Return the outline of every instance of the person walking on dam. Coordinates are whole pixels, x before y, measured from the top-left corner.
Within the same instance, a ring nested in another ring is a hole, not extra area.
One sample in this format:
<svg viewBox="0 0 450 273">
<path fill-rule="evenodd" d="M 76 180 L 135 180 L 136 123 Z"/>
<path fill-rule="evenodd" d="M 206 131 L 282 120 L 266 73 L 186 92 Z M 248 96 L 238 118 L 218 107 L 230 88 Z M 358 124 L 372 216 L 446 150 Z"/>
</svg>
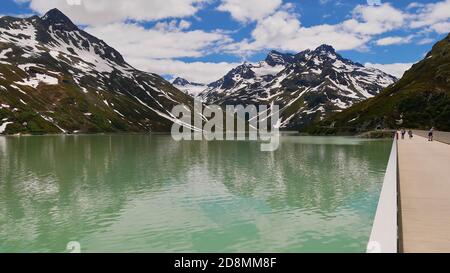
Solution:
<svg viewBox="0 0 450 273">
<path fill-rule="evenodd" d="M 404 128 L 401 130 L 402 140 L 404 140 L 405 139 L 406 131 Z"/>
<path fill-rule="evenodd" d="M 414 135 L 413 136 L 413 131 L 411 130 L 409 130 L 408 133 L 410 140 L 412 140 Z"/>
<path fill-rule="evenodd" d="M 434 139 L 434 127 L 432 127 L 429 132 L 428 135 L 429 139 L 427 140 L 432 142 Z"/>
</svg>

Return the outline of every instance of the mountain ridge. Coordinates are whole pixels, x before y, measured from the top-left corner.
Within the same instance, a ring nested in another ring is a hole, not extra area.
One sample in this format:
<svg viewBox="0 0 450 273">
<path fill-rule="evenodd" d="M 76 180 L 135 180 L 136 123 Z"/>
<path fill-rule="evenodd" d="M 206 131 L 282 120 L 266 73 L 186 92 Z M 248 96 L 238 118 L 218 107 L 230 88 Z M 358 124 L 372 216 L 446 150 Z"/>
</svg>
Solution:
<svg viewBox="0 0 450 273">
<path fill-rule="evenodd" d="M 368 100 L 355 105 L 348 109 L 308 128 L 307 132 L 314 134 L 358 134 L 368 131 L 385 128 L 389 129 L 404 128 L 421 129 L 428 130 L 432 127 L 445 131 L 450 131 L 450 33 L 448 36 L 434 45 L 432 49 L 423 60 L 412 66 L 397 83 L 387 88 L 377 96 Z"/>
<path fill-rule="evenodd" d="M 70 19 L 57 9 L 52 9 L 42 17 L 34 16 L 28 18 L 0 17 L 0 106 L 0 125 L 7 124 L 0 133 L 8 134 L 27 133 L 37 134 L 44 133 L 80 133 L 169 131 L 175 119 L 170 112 L 174 105 L 184 104 L 191 108 L 193 99 L 176 88 L 158 75 L 137 70 L 127 63 L 120 53 L 101 40 L 78 28 Z"/>
<path fill-rule="evenodd" d="M 236 67 L 230 71 L 222 78 L 208 85 L 207 89 L 200 94 L 205 103 L 223 105 L 235 105 L 240 104 L 245 105 L 278 104 L 282 110 L 282 116 L 280 122 L 282 128 L 289 130 L 298 130 L 306 127 L 310 124 L 323 119 L 335 111 L 341 111 L 355 104 L 378 94 L 381 90 L 395 82 L 397 78 L 377 69 L 365 67 L 359 63 L 343 58 L 332 46 L 323 44 L 314 50 L 306 50 L 295 54 L 278 52 L 274 50 L 269 53 L 265 60 L 254 64 L 247 62 Z"/>
</svg>

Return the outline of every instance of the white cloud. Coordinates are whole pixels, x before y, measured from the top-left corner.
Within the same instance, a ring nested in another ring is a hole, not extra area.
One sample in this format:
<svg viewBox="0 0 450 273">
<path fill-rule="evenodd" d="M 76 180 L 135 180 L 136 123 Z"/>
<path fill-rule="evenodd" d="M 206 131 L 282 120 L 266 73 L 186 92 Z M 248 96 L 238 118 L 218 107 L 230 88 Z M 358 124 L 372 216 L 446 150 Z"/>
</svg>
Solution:
<svg viewBox="0 0 450 273">
<path fill-rule="evenodd" d="M 413 65 L 413 63 L 402 63 L 384 64 L 366 63 L 365 66 L 368 67 L 375 68 L 385 72 L 398 78 L 401 78 L 406 71 L 410 69 Z"/>
<path fill-rule="evenodd" d="M 435 39 L 428 38 L 424 38 L 420 40 L 420 42 L 419 40 L 417 44 L 422 45 L 430 44 L 435 42 Z"/>
<path fill-rule="evenodd" d="M 411 16 L 412 18 L 410 25 L 413 28 L 420 28 L 427 27 L 431 30 L 435 31 L 439 33 L 448 33 L 450 30 L 450 0 L 441 1 L 441 2 L 426 4 L 419 6 L 415 14 Z"/>
<path fill-rule="evenodd" d="M 15 0 L 18 2 L 29 2 L 31 9 L 42 14 L 53 8 L 58 8 L 77 23 L 80 24 L 91 25 L 104 24 L 124 21 L 128 19 L 143 21 L 148 21 L 169 18 L 180 18 L 194 15 L 208 0 L 135 0 L 131 1 L 119 0 L 81 0 L 81 5 L 71 5 L 69 0 Z"/>
<path fill-rule="evenodd" d="M 320 25 L 309 27 L 303 27 L 297 17 L 285 11 L 280 11 L 275 14 L 259 22 L 252 34 L 254 41 L 250 43 L 244 42 L 236 47 L 245 50 L 257 50 L 265 48 L 272 48 L 295 51 L 299 51 L 314 48 L 324 43 L 333 45 L 337 50 L 345 50 L 358 48 L 364 45 L 370 39 L 361 35 L 355 35 L 346 31 L 339 25 Z"/>
<path fill-rule="evenodd" d="M 160 22 L 156 23 L 155 27 L 153 27 L 157 30 L 166 31 L 181 31 L 187 29 L 189 29 L 191 25 L 191 22 L 184 20 L 179 20 L 181 21 L 176 20 L 172 20 L 168 22 Z"/>
<path fill-rule="evenodd" d="M 407 6 L 408 11 L 410 9 L 422 8 L 423 6 L 424 8 L 424 4 L 416 2 L 413 2 L 411 3 Z"/>
<path fill-rule="evenodd" d="M 446 34 L 450 32 L 450 21 L 446 22 L 444 22 L 433 24 L 431 27 L 431 29 L 440 34 Z"/>
<path fill-rule="evenodd" d="M 277 49 L 297 52 L 306 49 L 312 49 L 324 43 L 329 44 L 339 50 L 367 50 L 367 44 L 374 39 L 377 45 L 384 46 L 411 43 L 414 38 L 420 39 L 426 33 L 432 31 L 442 34 L 450 32 L 450 0 L 447 0 L 431 4 L 412 3 L 403 11 L 398 9 L 387 3 L 379 5 L 358 5 L 351 11 L 351 18 L 339 23 L 308 26 L 303 26 L 298 15 L 292 12 L 286 5 L 280 6 L 276 12 L 258 20 L 255 29 L 251 32 L 251 37 L 225 47 L 226 51 L 244 55 L 248 55 L 264 49 Z M 415 34 L 403 37 L 397 36 L 382 37 L 381 35 L 397 30 L 411 31 L 411 28 L 421 28 L 420 32 L 414 29 Z M 430 41 L 423 38 L 418 43 L 429 43 Z"/>
<path fill-rule="evenodd" d="M 140 59 L 129 59 L 130 62 L 139 69 L 146 71 L 150 71 L 162 75 L 169 75 L 173 77 L 182 77 L 190 81 L 195 82 L 208 84 L 221 78 L 230 70 L 239 65 L 238 63 L 232 63 L 222 62 L 218 63 L 204 62 L 194 62 L 188 63 L 177 60 L 163 59 L 156 59 L 152 60 L 138 58 Z"/>
<path fill-rule="evenodd" d="M 387 3 L 382 5 L 376 6 L 368 6 L 358 5 L 353 11 L 353 19 L 345 21 L 342 25 L 348 30 L 346 31 L 368 35 L 372 35 L 381 34 L 395 29 L 400 27 L 404 25 L 405 20 L 405 16 L 402 11 L 396 9 Z"/>
<path fill-rule="evenodd" d="M 386 37 L 378 40 L 377 39 L 376 44 L 380 46 L 396 45 L 407 44 L 412 42 L 413 36 L 402 37 L 398 36 L 389 36 L 391 37 Z"/>
<path fill-rule="evenodd" d="M 229 12 L 233 18 L 238 21 L 243 22 L 254 21 L 262 19 L 267 16 L 275 12 L 282 4 L 282 0 L 226 0 L 222 0 L 221 5 L 217 9 L 220 11 Z"/>
<path fill-rule="evenodd" d="M 321 0 L 318 2 L 322 5 L 324 5 L 330 2 L 330 0 Z"/>
<path fill-rule="evenodd" d="M 116 23 L 102 26 L 94 26 L 86 28 L 86 31 L 104 40 L 124 55 L 128 59 L 137 59 L 141 58 L 146 59 L 159 59 L 170 58 L 193 57 L 200 57 L 211 53 L 223 43 L 229 41 L 228 35 L 218 32 L 206 32 L 199 30 L 182 31 L 185 26 L 190 25 L 186 22 L 182 21 L 177 23 L 172 21 L 166 24 L 158 24 L 153 28 L 147 29 L 137 24 Z M 121 35 L 117 35 L 120 33 L 126 34 L 126 38 Z"/>
<path fill-rule="evenodd" d="M 256 26 L 251 35 L 253 39 L 248 39 L 226 46 L 226 50 L 241 54 L 250 54 L 255 51 L 269 48 L 293 51 L 299 51 L 314 48 L 322 44 L 329 44 L 339 50 L 364 49 L 367 43 L 371 40 L 373 36 L 393 30 L 402 26 L 405 21 L 405 17 L 402 12 L 394 8 L 389 3 L 377 6 L 363 6 L 359 5 L 353 10 L 352 14 L 353 18 L 338 24 L 331 25 L 327 24 L 308 27 L 304 27 L 295 13 L 290 12 L 289 8 L 284 6 L 275 13 L 265 18 L 258 21 Z"/>
<path fill-rule="evenodd" d="M 164 23 L 156 24 L 154 28 L 147 29 L 137 24 L 116 23 L 102 26 L 93 26 L 86 28 L 86 31 L 102 39 L 122 53 L 128 63 L 141 70 L 174 77 L 180 76 L 194 82 L 209 83 L 218 79 L 238 64 L 233 63 L 220 63 L 198 62 L 187 63 L 175 59 L 186 57 L 199 57 L 210 54 L 222 46 L 220 45 L 229 41 L 229 37 L 225 34 L 220 32 L 206 32 L 199 30 L 192 30 L 186 31 L 185 28 L 190 26 L 189 22 L 182 20 L 181 21 L 174 20 Z M 116 33 L 126 33 L 126 40 L 120 35 Z"/>
</svg>

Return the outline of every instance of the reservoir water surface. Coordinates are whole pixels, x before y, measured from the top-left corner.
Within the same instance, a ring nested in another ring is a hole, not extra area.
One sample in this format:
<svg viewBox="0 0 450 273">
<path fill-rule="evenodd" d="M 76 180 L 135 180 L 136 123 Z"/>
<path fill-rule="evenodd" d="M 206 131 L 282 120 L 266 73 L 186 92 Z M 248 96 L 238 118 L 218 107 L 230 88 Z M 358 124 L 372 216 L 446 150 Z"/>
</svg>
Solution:
<svg viewBox="0 0 450 273">
<path fill-rule="evenodd" d="M 388 140 L 367 140 L 352 138 L 282 136 L 280 148 L 274 153 L 261 152 L 258 142 L 239 142 L 173 141 L 170 135 L 95 135 L 91 136 L 58 136 L 0 137 L 0 252 L 65 252 L 69 241 L 79 241 L 83 252 L 356 252 L 364 252 L 368 242 L 392 142 Z"/>
</svg>

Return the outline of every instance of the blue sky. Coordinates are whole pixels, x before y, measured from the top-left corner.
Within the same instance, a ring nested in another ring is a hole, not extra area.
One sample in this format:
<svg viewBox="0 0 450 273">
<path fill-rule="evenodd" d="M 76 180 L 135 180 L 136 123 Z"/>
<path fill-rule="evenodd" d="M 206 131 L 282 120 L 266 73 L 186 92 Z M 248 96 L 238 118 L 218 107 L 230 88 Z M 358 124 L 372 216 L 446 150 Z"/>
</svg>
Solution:
<svg viewBox="0 0 450 273">
<path fill-rule="evenodd" d="M 193 81 L 208 83 L 215 80 L 242 61 L 256 62 L 262 60 L 271 49 L 287 52 L 298 52 L 324 43 L 332 45 L 345 57 L 364 64 L 377 67 L 393 74 L 399 75 L 412 64 L 422 59 L 435 42 L 446 36 L 450 30 L 450 0 L 401 1 L 357 0 L 299 0 L 295 1 L 285 0 L 127 0 L 2 0 L 0 14 L 26 16 L 33 14 L 41 15 L 51 8 L 58 8 L 84 29 L 102 39 L 120 51 L 130 63 L 140 69 L 170 77 L 181 76 Z"/>
</svg>

